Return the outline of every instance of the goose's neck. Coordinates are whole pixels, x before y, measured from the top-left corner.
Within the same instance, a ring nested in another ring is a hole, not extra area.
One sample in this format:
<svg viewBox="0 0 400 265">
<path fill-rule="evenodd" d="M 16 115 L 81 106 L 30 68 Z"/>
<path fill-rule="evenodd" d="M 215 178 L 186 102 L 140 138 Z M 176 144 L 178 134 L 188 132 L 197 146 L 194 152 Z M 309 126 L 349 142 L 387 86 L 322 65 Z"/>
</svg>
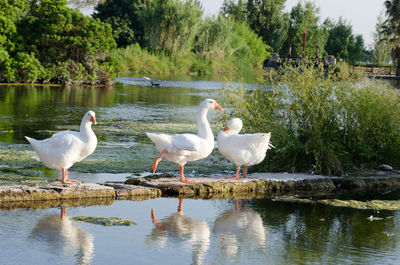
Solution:
<svg viewBox="0 0 400 265">
<path fill-rule="evenodd" d="M 198 121 L 198 135 L 203 138 L 208 139 L 214 139 L 213 134 L 208 121 L 207 116 L 208 109 L 207 109 L 204 108 L 199 110 L 197 119 Z"/>
<path fill-rule="evenodd" d="M 80 133 L 83 138 L 88 139 L 93 138 L 95 135 L 91 127 L 91 122 L 88 122 L 83 120 L 81 123 L 80 128 Z"/>
</svg>

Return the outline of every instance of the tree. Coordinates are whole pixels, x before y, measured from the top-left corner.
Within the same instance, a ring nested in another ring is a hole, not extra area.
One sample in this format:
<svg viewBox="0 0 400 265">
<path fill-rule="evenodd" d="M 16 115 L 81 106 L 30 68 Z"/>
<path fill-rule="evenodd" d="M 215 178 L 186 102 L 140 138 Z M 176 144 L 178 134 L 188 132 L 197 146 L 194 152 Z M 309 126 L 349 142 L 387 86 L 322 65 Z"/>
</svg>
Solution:
<svg viewBox="0 0 400 265">
<path fill-rule="evenodd" d="M 325 52 L 324 48 L 327 38 L 327 32 L 319 24 L 319 18 L 318 16 L 319 10 L 313 3 L 309 2 L 305 2 L 304 5 L 300 3 L 293 7 L 290 13 L 289 27 L 286 40 L 282 48 L 280 53 L 284 55 L 290 54 L 289 53 L 290 46 L 292 49 L 292 56 L 302 56 L 302 50 L 303 38 L 304 30 L 306 30 L 306 43 L 305 56 L 314 56 L 318 47 L 319 51 L 319 55 L 323 55 Z"/>
<path fill-rule="evenodd" d="M 385 40 L 385 37 L 382 31 L 385 24 L 385 22 L 382 14 L 379 14 L 377 22 L 375 27 L 375 31 L 373 34 L 373 39 L 374 43 L 373 43 L 371 60 L 378 66 L 383 65 L 388 63 L 391 57 L 391 47 L 389 42 Z"/>
<path fill-rule="evenodd" d="M 161 51 L 166 53 L 169 55 L 182 55 L 188 52 L 192 49 L 195 36 L 202 21 L 202 16 L 203 12 L 199 0 L 188 0 L 184 1 L 176 0 L 144 0 L 139 12 L 137 12 L 137 18 L 142 28 L 144 46 L 153 51 Z"/>
<path fill-rule="evenodd" d="M 199 54 L 210 54 L 214 52 L 226 51 L 227 45 L 229 41 L 229 37 L 231 36 L 234 29 L 234 20 L 229 17 L 226 17 L 222 15 L 217 16 L 219 17 L 207 17 L 200 26 L 195 38 L 194 46 L 193 51 Z"/>
<path fill-rule="evenodd" d="M 125 47 L 132 44 L 137 43 L 143 46 L 143 26 L 139 23 L 138 18 L 137 12 L 139 11 L 139 6 L 142 1 L 138 0 L 108 0 L 103 3 L 99 3 L 95 8 L 95 12 L 92 16 L 101 20 L 102 21 L 111 25 L 117 37 L 116 39 L 118 47 Z"/>
<path fill-rule="evenodd" d="M 262 37 L 263 40 L 276 51 L 280 50 L 283 43 L 287 36 L 286 35 L 288 27 L 288 14 L 283 12 L 285 1 L 287 0 L 248 0 L 246 8 L 247 10 L 247 20 L 252 30 Z"/>
<path fill-rule="evenodd" d="M 17 54 L 15 47 L 15 43 L 20 39 L 17 32 L 17 24 L 18 20 L 29 8 L 29 0 L 16 0 L 14 1 L 2 1 L 0 4 L 0 81 L 5 82 L 14 81 L 16 77 L 15 76 L 15 63 L 18 61 Z"/>
<path fill-rule="evenodd" d="M 20 42 L 18 42 L 17 49 L 34 55 L 40 62 L 46 70 L 46 75 L 41 78 L 60 83 L 101 83 L 110 82 L 112 76 L 115 71 L 112 59 L 108 55 L 109 51 L 117 46 L 112 34 L 111 26 L 90 17 L 85 16 L 78 11 L 67 7 L 67 0 L 32 0 L 30 10 L 24 17 L 18 21 L 18 32 L 21 37 Z"/>
<path fill-rule="evenodd" d="M 329 20 L 325 21 L 324 23 L 328 32 L 328 36 L 327 41 L 325 47 L 326 52 L 330 55 L 334 55 L 336 58 L 342 59 L 351 64 L 354 64 L 358 61 L 365 59 L 366 55 L 366 50 L 364 45 L 364 41 L 361 35 L 355 36 L 351 25 L 340 17 L 338 21 L 335 23 Z"/>
<path fill-rule="evenodd" d="M 254 32 L 261 36 L 264 42 L 274 49 L 274 51 L 280 50 L 286 36 L 288 25 L 288 15 L 283 11 L 286 0 L 249 0 L 245 1 L 239 0 L 237 2 L 232 0 L 225 0 L 221 9 L 220 14 L 232 17 L 239 22 L 246 21 Z"/>
<path fill-rule="evenodd" d="M 384 34 L 385 38 L 383 39 L 388 41 L 392 47 L 392 57 L 396 64 L 397 65 L 396 70 L 396 76 L 400 76 L 400 0 L 387 0 L 383 3 L 386 9 L 385 15 L 386 13 L 387 18 L 383 27 L 382 33 Z"/>
<path fill-rule="evenodd" d="M 240 0 L 236 3 L 232 0 L 224 0 L 220 12 L 221 15 L 226 17 L 228 16 L 232 17 L 235 21 L 240 22 L 244 22 L 247 20 L 246 15 L 247 12 L 246 9 L 245 1 L 241 0 Z"/>
</svg>

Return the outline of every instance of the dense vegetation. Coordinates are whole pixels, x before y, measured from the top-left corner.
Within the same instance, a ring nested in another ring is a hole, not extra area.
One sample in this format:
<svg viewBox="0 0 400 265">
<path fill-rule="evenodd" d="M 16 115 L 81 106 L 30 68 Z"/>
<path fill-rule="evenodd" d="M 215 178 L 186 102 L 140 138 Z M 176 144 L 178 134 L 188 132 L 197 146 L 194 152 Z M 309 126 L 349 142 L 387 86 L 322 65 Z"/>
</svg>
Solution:
<svg viewBox="0 0 400 265">
<path fill-rule="evenodd" d="M 253 72 L 262 68 L 263 61 L 274 51 L 282 56 L 302 56 L 302 40 L 304 31 L 308 32 L 305 57 L 323 56 L 332 55 L 350 64 L 356 64 L 368 60 L 383 65 L 391 62 L 388 53 L 392 50 L 393 59 L 400 58 L 398 50 L 399 0 L 385 1 L 386 17 L 379 20 L 374 35 L 374 45 L 367 51 L 362 36 L 354 34 L 350 23 L 342 19 L 320 21 L 319 10 L 311 1 L 300 2 L 288 12 L 284 11 L 286 0 L 225 0 L 218 16 L 205 17 L 199 0 L 69 0 L 69 6 L 81 8 L 86 4 L 96 5 L 92 18 L 68 7 L 66 0 L 4 0 L 0 6 L 0 82 L 84 83 L 93 84 L 110 82 L 112 77 L 120 70 L 148 74 L 168 74 L 172 73 L 197 74 L 228 73 L 232 74 Z"/>
<path fill-rule="evenodd" d="M 400 107 L 400 98 L 396 91 L 382 83 L 370 80 L 362 83 L 358 82 L 339 82 L 340 76 L 332 71 L 327 73 L 319 69 L 306 64 L 301 67 L 303 72 L 288 66 L 281 74 L 280 78 L 264 86 L 260 86 L 252 91 L 232 89 L 225 91 L 229 102 L 225 105 L 232 105 L 232 116 L 243 118 L 245 131 L 249 133 L 264 131 L 272 133 L 272 142 L 277 148 L 268 151 L 266 160 L 258 166 L 258 170 L 310 172 L 334 175 L 338 175 L 367 166 L 373 166 L 379 163 L 390 163 L 395 166 L 400 166 L 400 117 L 397 112 Z"/>
<path fill-rule="evenodd" d="M 26 82 L 61 83 L 65 84 L 74 83 L 88 83 L 93 84 L 110 82 L 115 72 L 113 63 L 108 54 L 110 50 L 116 47 L 111 28 L 109 25 L 84 15 L 78 11 L 67 7 L 67 0 L 54 1 L 50 0 L 32 1 L 26 0 L 16 0 L 12 1 L 2 1 L 0 12 L 0 20 L 3 24 L 0 28 L 0 82 Z"/>
</svg>

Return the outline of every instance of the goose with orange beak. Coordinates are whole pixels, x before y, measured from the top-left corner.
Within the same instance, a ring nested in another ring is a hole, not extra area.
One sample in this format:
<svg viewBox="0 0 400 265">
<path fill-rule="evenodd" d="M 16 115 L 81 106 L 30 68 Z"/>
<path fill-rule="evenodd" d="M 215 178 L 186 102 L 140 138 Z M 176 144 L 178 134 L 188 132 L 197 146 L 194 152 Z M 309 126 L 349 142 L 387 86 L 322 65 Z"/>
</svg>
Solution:
<svg viewBox="0 0 400 265">
<path fill-rule="evenodd" d="M 160 155 L 156 157 L 153 166 L 153 175 L 156 171 L 158 164 L 164 156 L 170 161 L 174 162 L 179 165 L 180 171 L 180 181 L 186 183 L 193 183 L 196 181 L 188 180 L 184 177 L 184 165 L 188 162 L 199 160 L 207 157 L 212 151 L 214 147 L 214 137 L 207 118 L 208 111 L 217 109 L 222 111 L 223 110 L 217 102 L 212 99 L 205 99 L 200 104 L 197 116 L 198 128 L 198 134 L 181 134 L 173 135 L 149 133 L 145 133 L 155 145 L 156 149 L 160 152 Z"/>
<path fill-rule="evenodd" d="M 266 151 L 274 147 L 270 142 L 271 133 L 241 134 L 239 133 L 243 125 L 242 121 L 238 118 L 234 118 L 229 120 L 226 127 L 220 131 L 217 137 L 217 143 L 219 152 L 230 161 L 236 164 L 237 170 L 235 176 L 231 177 L 232 179 L 246 178 L 246 170 L 248 166 L 257 164 L 263 161 L 266 155 Z M 241 166 L 243 166 L 243 176 L 239 175 Z"/>
<path fill-rule="evenodd" d="M 73 184 L 78 182 L 77 180 L 73 180 L 68 178 L 67 170 L 75 163 L 81 161 L 88 156 L 93 153 L 97 145 L 97 138 L 92 129 L 91 128 L 92 123 L 96 125 L 97 124 L 94 111 L 88 111 L 82 119 L 79 132 L 73 131 L 62 131 L 55 134 L 51 137 L 43 140 L 38 140 L 25 136 L 36 152 L 43 163 L 48 167 L 54 169 L 61 170 L 62 174 L 61 182 L 64 184 Z"/>
</svg>

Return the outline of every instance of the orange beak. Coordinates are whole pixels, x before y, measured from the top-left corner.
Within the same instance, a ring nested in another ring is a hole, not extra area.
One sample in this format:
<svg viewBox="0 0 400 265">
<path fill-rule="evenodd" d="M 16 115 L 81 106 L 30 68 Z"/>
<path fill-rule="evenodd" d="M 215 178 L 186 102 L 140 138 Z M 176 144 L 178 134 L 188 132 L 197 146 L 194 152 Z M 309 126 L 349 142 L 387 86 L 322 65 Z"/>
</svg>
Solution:
<svg viewBox="0 0 400 265">
<path fill-rule="evenodd" d="M 90 122 L 91 121 L 94 125 L 98 125 L 97 124 L 96 120 L 94 116 L 91 116 Z"/>
<path fill-rule="evenodd" d="M 219 109 L 219 110 L 223 111 L 223 109 L 216 101 L 215 104 L 215 109 Z"/>
<path fill-rule="evenodd" d="M 226 126 L 226 128 L 225 126 L 223 130 L 226 131 L 230 129 L 230 128 Z"/>
</svg>

